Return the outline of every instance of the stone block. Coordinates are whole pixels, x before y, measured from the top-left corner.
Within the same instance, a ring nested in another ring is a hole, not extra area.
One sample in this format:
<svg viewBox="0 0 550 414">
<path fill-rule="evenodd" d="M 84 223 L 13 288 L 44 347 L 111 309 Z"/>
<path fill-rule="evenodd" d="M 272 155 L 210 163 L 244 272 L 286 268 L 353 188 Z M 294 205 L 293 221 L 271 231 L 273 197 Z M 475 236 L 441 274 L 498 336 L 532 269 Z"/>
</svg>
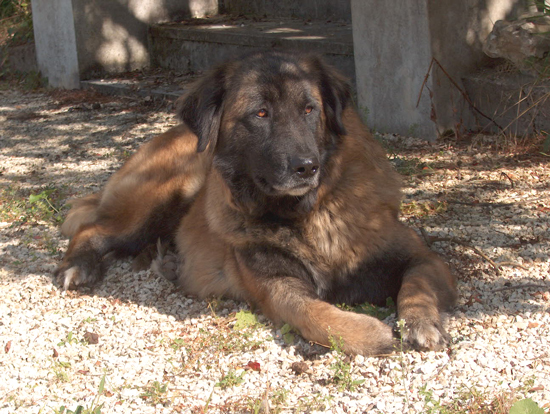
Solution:
<svg viewBox="0 0 550 414">
<path fill-rule="evenodd" d="M 405 2 L 398 0 L 352 0 L 352 20 L 359 105 L 363 110 L 368 124 L 374 129 L 431 139 L 449 129 L 468 128 L 474 126 L 475 120 L 463 96 L 464 88 L 461 78 L 487 64 L 489 58 L 483 53 L 482 45 L 497 20 L 518 15 L 522 10 L 522 2 L 515 0 L 492 1 L 488 0 L 413 0 Z"/>
<path fill-rule="evenodd" d="M 550 61 L 548 57 L 550 50 L 550 16 L 542 15 L 537 16 L 533 16 L 511 21 L 500 20 L 496 22 L 493 29 L 484 43 L 483 48 L 484 52 L 489 56 L 495 58 L 504 58 L 508 60 L 524 74 L 537 76 L 541 74 L 548 76 L 549 65 Z"/>
</svg>

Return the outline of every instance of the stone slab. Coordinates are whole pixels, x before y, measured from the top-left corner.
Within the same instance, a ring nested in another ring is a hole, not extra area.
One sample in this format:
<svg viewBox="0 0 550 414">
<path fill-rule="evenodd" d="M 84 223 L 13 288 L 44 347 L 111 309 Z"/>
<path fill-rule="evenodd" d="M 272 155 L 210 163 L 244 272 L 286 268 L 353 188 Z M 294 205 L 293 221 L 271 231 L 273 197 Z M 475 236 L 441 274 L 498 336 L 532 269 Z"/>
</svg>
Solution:
<svg viewBox="0 0 550 414">
<path fill-rule="evenodd" d="M 81 89 L 93 89 L 103 94 L 110 95 L 142 97 L 149 97 L 153 99 L 167 100 L 174 101 L 184 94 L 186 89 L 171 85 L 169 85 L 154 87 L 143 86 L 140 82 L 132 80 L 116 79 L 97 79 L 91 80 L 81 81 Z"/>
<path fill-rule="evenodd" d="M 304 18 L 329 20 L 327 19 L 351 21 L 351 13 L 350 2 L 347 0 L 302 0 L 298 1 L 294 0 L 260 1 L 240 0 L 220 0 L 222 12 L 235 15 L 247 15 L 277 17 L 297 17 Z"/>
<path fill-rule="evenodd" d="M 318 53 L 324 55 L 328 61 L 337 67 L 353 81 L 355 74 L 355 67 L 353 57 L 353 39 L 351 26 L 343 23 L 307 22 L 300 20 L 276 20 L 254 22 L 246 20 L 227 23 L 219 22 L 211 24 L 206 20 L 201 24 L 172 23 L 152 26 L 150 30 L 150 43 L 154 66 L 185 72 L 201 72 L 229 58 L 238 56 L 251 51 L 268 49 L 300 51 L 306 53 Z"/>
</svg>

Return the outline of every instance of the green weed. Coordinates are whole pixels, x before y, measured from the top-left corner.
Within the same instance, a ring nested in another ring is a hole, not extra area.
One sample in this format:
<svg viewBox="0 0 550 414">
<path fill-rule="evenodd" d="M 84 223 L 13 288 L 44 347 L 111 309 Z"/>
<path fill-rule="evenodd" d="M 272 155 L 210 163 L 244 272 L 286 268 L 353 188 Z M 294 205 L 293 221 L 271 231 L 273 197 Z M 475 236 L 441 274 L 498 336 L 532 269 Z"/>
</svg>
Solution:
<svg viewBox="0 0 550 414">
<path fill-rule="evenodd" d="M 369 303 L 365 303 L 353 306 L 348 305 L 344 304 L 338 304 L 337 306 L 342 309 L 348 311 L 365 314 L 376 318 L 382 320 L 395 313 L 396 309 L 395 304 L 392 298 L 388 297 L 386 300 L 386 306 L 384 307 L 377 306 Z"/>
<path fill-rule="evenodd" d="M 237 312 L 235 316 L 236 320 L 235 324 L 233 329 L 237 331 L 261 325 L 261 324 L 258 320 L 256 315 L 249 311 L 240 310 L 242 311 Z"/>
<path fill-rule="evenodd" d="M 98 319 L 94 317 L 87 317 L 81 321 L 81 324 L 88 324 L 92 323 L 97 322 Z"/>
<path fill-rule="evenodd" d="M 61 340 L 57 345 L 58 346 L 65 346 L 69 344 L 76 344 L 83 343 L 81 340 L 77 339 L 75 335 L 71 332 L 68 332 L 66 338 Z"/>
<path fill-rule="evenodd" d="M 285 410 L 284 405 L 288 397 L 289 392 L 287 389 L 283 388 L 278 389 L 271 393 L 268 385 L 268 388 L 263 396 L 255 398 L 250 399 L 247 404 L 248 412 L 256 414 L 263 412 L 268 412 L 274 414 L 279 414 Z"/>
<path fill-rule="evenodd" d="M 502 392 L 496 395 L 490 395 L 475 388 L 465 388 L 452 402 L 443 404 L 434 396 L 432 391 L 425 386 L 419 390 L 420 395 L 423 396 L 424 407 L 423 411 L 427 414 L 461 414 L 465 413 L 480 414 L 546 414 L 544 409 L 538 406 L 536 402 L 529 398 L 524 398 L 518 399 L 518 395 L 520 395 L 532 387 L 532 382 L 526 382 L 526 384 L 520 388 Z"/>
<path fill-rule="evenodd" d="M 298 403 L 296 407 L 294 407 L 292 412 L 300 413 L 321 412 L 329 412 L 330 407 L 330 403 L 334 397 L 327 395 L 313 394 L 312 396 L 300 398 Z"/>
<path fill-rule="evenodd" d="M 31 194 L 29 197 L 29 202 L 31 206 L 35 206 L 37 211 L 39 212 L 41 216 L 47 219 L 54 218 L 56 222 L 61 222 L 63 218 L 61 216 L 59 209 L 54 206 L 55 201 L 51 198 L 54 193 L 57 189 L 51 188 L 43 190 L 39 193 L 35 194 Z"/>
<path fill-rule="evenodd" d="M 538 404 L 531 399 L 527 398 L 518 401 L 512 405 L 510 409 L 509 414 L 545 414 L 544 409 L 540 408 Z"/>
<path fill-rule="evenodd" d="M 429 174 L 433 173 L 433 167 L 429 164 L 422 161 L 418 158 L 405 158 L 398 155 L 394 153 L 395 154 L 390 155 L 389 159 L 398 173 L 405 176 L 420 176 Z"/>
<path fill-rule="evenodd" d="M 227 373 L 223 375 L 219 382 L 216 383 L 215 386 L 224 389 L 236 386 L 241 384 L 244 380 L 244 376 L 246 372 L 243 370 L 239 375 L 234 369 L 230 369 Z"/>
<path fill-rule="evenodd" d="M 254 339 L 254 328 L 259 327 L 263 327 L 263 325 L 257 321 L 256 316 L 249 312 L 241 311 L 236 316 L 236 323 L 232 328 L 223 322 L 219 324 L 216 330 L 199 329 L 199 334 L 195 340 L 186 342 L 174 340 L 170 346 L 175 350 L 179 349 L 180 345 L 185 348 L 186 352 L 183 357 L 183 363 L 185 367 L 196 363 L 200 363 L 200 355 L 206 352 L 210 354 L 244 352 L 259 348 L 265 341 L 266 339 Z"/>
<path fill-rule="evenodd" d="M 66 370 L 71 367 L 71 366 L 70 362 L 65 362 L 57 360 L 54 360 L 52 365 L 52 369 L 55 379 L 59 382 L 68 382 L 69 380 L 69 376 Z"/>
<path fill-rule="evenodd" d="M 185 342 L 183 338 L 176 338 L 172 340 L 170 344 L 170 349 L 171 347 L 174 351 L 178 351 L 181 349 L 185 346 Z"/>
<path fill-rule="evenodd" d="M 78 405 L 75 410 L 70 410 L 63 406 L 58 409 L 52 411 L 56 414 L 101 414 L 102 410 L 104 404 L 99 404 L 99 398 L 104 394 L 105 380 L 106 376 L 104 374 L 99 385 L 98 393 L 94 399 L 89 406 Z"/>
<path fill-rule="evenodd" d="M 33 31 L 31 7 L 31 0 L 0 0 L 0 27 L 3 32 L 7 33 L 7 37 L 5 46 L 14 46 L 26 43 L 33 39 Z"/>
<path fill-rule="evenodd" d="M 401 202 L 401 210 L 402 214 L 407 215 L 418 217 L 424 217 L 432 215 L 441 214 L 447 211 L 448 206 L 446 202 L 434 201 L 424 201 L 418 202 L 413 200 L 409 202 Z"/>
<path fill-rule="evenodd" d="M 284 324 L 281 328 L 280 331 L 283 337 L 284 342 L 289 345 L 293 344 L 295 340 L 295 335 L 296 331 L 292 326 L 288 324 Z"/>
<path fill-rule="evenodd" d="M 329 368 L 333 373 L 332 382 L 337 385 L 340 392 L 345 390 L 354 391 L 356 387 L 364 382 L 364 379 L 354 380 L 351 373 L 351 365 L 342 349 L 343 347 L 343 342 L 342 338 L 336 338 L 332 335 L 329 335 L 330 348 L 335 352 L 335 361 L 331 364 Z"/>
<path fill-rule="evenodd" d="M 35 223 L 39 221 L 49 221 L 57 224 L 63 220 L 63 213 L 60 206 L 63 195 L 62 189 L 51 187 L 47 187 L 30 194 L 28 190 L 23 190 L 13 186 L 10 186 L 0 189 L 0 220 L 16 224 L 20 224 Z"/>
<path fill-rule="evenodd" d="M 165 398 L 168 391 L 168 383 L 161 383 L 155 380 L 151 385 L 144 388 L 144 392 L 141 394 L 141 398 L 148 401 L 153 405 L 161 404 L 161 405 L 165 406 L 169 404 L 169 401 Z"/>
</svg>

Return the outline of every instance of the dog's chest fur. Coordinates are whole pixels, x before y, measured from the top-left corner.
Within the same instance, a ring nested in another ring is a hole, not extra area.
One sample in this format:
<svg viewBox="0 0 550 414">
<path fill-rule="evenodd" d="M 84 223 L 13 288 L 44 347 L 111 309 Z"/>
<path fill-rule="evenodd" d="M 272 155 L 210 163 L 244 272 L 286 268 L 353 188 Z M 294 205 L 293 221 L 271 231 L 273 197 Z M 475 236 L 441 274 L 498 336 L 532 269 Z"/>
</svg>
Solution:
<svg viewBox="0 0 550 414">
<path fill-rule="evenodd" d="M 220 177 L 211 177 L 208 184 L 206 215 L 210 228 L 229 244 L 238 249 L 244 249 L 253 245 L 263 245 L 271 247 L 293 257 L 309 270 L 313 279 L 326 283 L 333 278 L 345 277 L 354 271 L 369 254 L 369 250 L 378 249 L 369 241 L 379 239 L 378 233 L 383 232 L 385 225 L 392 221 L 383 215 L 386 210 L 381 208 L 381 214 L 373 213 L 372 204 L 378 202 L 375 195 L 371 193 L 371 200 L 365 197 L 369 192 L 369 186 L 363 178 L 360 187 L 348 179 L 348 185 L 355 186 L 356 200 L 350 203 L 347 185 L 339 187 L 329 194 L 324 194 L 322 199 L 306 216 L 290 221 L 268 221 L 254 219 L 235 208 L 231 202 L 231 196 Z"/>
</svg>

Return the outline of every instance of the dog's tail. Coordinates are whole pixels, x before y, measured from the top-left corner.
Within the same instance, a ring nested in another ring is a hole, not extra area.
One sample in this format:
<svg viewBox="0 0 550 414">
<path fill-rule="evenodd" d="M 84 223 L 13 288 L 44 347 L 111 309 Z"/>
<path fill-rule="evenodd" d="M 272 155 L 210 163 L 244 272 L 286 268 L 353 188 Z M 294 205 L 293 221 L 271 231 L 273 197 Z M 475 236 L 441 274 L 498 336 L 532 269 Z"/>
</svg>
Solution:
<svg viewBox="0 0 550 414">
<path fill-rule="evenodd" d="M 64 222 L 61 227 L 61 231 L 64 236 L 71 238 L 75 235 L 78 230 L 82 225 L 89 224 L 97 220 L 97 209 L 100 203 L 101 197 L 101 191 L 81 198 L 69 200 L 68 203 L 72 206 Z"/>
</svg>

